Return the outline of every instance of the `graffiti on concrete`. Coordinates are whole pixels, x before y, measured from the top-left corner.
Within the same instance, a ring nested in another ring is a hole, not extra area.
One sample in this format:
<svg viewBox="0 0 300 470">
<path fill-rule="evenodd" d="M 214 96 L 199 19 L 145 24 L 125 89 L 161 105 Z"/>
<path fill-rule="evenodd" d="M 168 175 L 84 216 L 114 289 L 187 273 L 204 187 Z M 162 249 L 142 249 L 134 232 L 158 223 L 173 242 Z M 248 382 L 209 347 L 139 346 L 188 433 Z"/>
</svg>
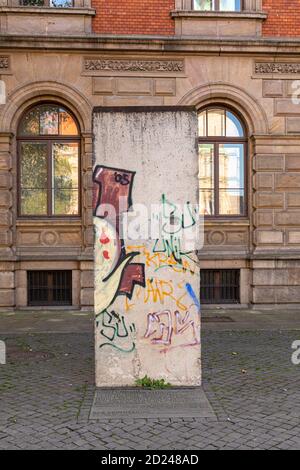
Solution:
<svg viewBox="0 0 300 470">
<path fill-rule="evenodd" d="M 134 340 L 135 330 L 135 324 L 133 323 L 128 326 L 126 325 L 125 318 L 114 311 L 109 312 L 108 310 L 104 310 L 97 318 L 96 325 L 97 326 L 101 341 L 100 348 L 106 347 L 110 347 L 118 350 L 118 351 L 125 352 L 129 353 L 135 350 L 136 345 Z"/>
<path fill-rule="evenodd" d="M 112 305 L 118 295 L 126 295 L 128 299 L 132 297 L 135 285 L 145 286 L 145 279 L 144 264 L 131 262 L 140 252 L 126 252 L 124 241 L 121 236 L 120 222 L 122 213 L 128 211 L 132 205 L 132 189 L 135 172 L 97 165 L 93 174 L 93 203 L 95 234 L 95 305 L 96 315 L 100 314 Z"/>
<path fill-rule="evenodd" d="M 196 208 L 191 206 L 190 202 L 186 202 L 182 207 L 168 200 L 164 193 L 161 198 L 162 210 L 162 223 L 161 238 L 155 240 L 152 250 L 154 254 L 164 255 L 166 261 L 165 264 L 161 264 L 157 269 L 168 267 L 177 268 L 181 266 L 184 270 L 188 268 L 193 274 L 195 271 L 195 267 L 189 268 L 190 263 L 194 264 L 195 262 L 192 256 L 194 250 L 188 250 L 184 248 L 184 236 L 190 236 L 192 241 L 192 234 L 191 229 L 196 225 L 197 217 Z"/>
<path fill-rule="evenodd" d="M 182 313 L 177 310 L 173 312 L 169 310 L 164 310 L 160 312 L 149 313 L 147 319 L 147 328 L 144 337 L 151 340 L 151 343 L 157 345 L 172 346 L 172 343 L 174 336 L 183 336 L 183 342 L 177 343 L 175 347 L 185 347 L 199 345 L 200 343 L 200 328 L 197 316 L 199 313 L 197 307 L 195 310 L 192 305 L 189 311 Z M 163 349 L 162 352 L 166 352 L 169 349 Z"/>
</svg>

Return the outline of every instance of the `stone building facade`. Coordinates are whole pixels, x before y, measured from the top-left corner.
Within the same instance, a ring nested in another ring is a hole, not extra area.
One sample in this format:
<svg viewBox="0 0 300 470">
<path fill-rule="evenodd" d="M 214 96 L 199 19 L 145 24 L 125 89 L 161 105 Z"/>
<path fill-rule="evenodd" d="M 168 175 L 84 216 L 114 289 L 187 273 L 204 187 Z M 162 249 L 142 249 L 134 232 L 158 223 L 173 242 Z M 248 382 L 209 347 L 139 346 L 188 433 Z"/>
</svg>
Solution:
<svg viewBox="0 0 300 470">
<path fill-rule="evenodd" d="M 5 310 L 45 305 L 68 305 L 72 308 L 90 309 L 93 304 L 92 156 L 93 152 L 92 116 L 94 107 L 111 108 L 193 106 L 199 113 L 200 189 L 204 193 L 205 245 L 199 252 L 202 282 L 201 301 L 212 304 L 268 306 L 300 304 L 300 29 L 296 22 L 300 3 L 281 0 L 222 0 L 218 1 L 160 0 L 118 2 L 114 0 L 40 0 L 34 1 L 2 0 L 0 8 L 0 58 L 1 92 L 0 117 L 0 308 Z"/>
</svg>

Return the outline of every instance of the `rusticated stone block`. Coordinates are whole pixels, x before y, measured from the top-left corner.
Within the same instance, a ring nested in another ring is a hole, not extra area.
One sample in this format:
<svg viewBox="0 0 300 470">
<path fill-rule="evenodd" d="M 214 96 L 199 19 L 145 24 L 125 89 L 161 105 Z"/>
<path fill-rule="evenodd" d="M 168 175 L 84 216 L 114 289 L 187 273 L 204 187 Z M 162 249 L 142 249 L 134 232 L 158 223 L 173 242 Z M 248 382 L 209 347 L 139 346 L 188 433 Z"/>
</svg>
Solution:
<svg viewBox="0 0 300 470">
<path fill-rule="evenodd" d="M 88 226 L 93 225 L 93 216 L 92 211 L 91 211 L 87 210 L 89 211 L 85 211 L 83 215 L 83 222 L 85 226 Z"/>
<path fill-rule="evenodd" d="M 294 103 L 291 99 L 279 99 L 275 100 L 275 114 L 278 115 L 282 115 L 286 116 L 291 115 L 300 115 L 300 108 L 299 104 Z"/>
<path fill-rule="evenodd" d="M 290 171 L 299 170 L 300 170 L 300 152 L 299 155 L 290 155 L 286 156 L 286 169 Z"/>
<path fill-rule="evenodd" d="M 116 79 L 117 87 L 117 92 L 121 94 L 140 95 L 152 95 L 153 82 L 151 78 L 139 78 L 125 77 Z"/>
<path fill-rule="evenodd" d="M 300 207 L 300 193 L 288 193 L 287 196 L 287 207 Z"/>
<path fill-rule="evenodd" d="M 0 188 L 11 188 L 11 174 L 8 172 L 0 172 Z"/>
<path fill-rule="evenodd" d="M 258 171 L 279 171 L 284 169 L 284 157 L 281 155 L 272 154 L 274 155 L 256 155 L 254 161 L 254 169 Z"/>
<path fill-rule="evenodd" d="M 91 171 L 87 171 L 84 175 L 83 177 L 83 181 L 84 187 L 87 189 L 91 189 L 92 191 L 93 183 L 92 177 L 92 173 Z"/>
<path fill-rule="evenodd" d="M 300 269 L 275 269 L 274 270 L 266 269 L 254 270 L 253 275 L 253 284 L 255 285 L 266 286 L 270 285 L 275 286 L 286 286 L 295 285 L 300 286 Z"/>
<path fill-rule="evenodd" d="M 262 190 L 273 189 L 273 181 L 274 179 L 272 174 L 268 173 L 257 173 L 254 178 L 254 188 L 258 190 Z"/>
<path fill-rule="evenodd" d="M 300 301 L 300 287 L 298 286 L 290 286 L 288 287 L 277 287 L 276 290 L 276 303 L 281 303 L 285 304 L 286 303 L 299 303 Z"/>
<path fill-rule="evenodd" d="M 81 272 L 81 286 L 84 288 L 93 288 L 94 284 L 94 271 L 88 271 L 86 270 Z"/>
<path fill-rule="evenodd" d="M 1 271 L 0 274 L 0 289 L 7 289 L 14 288 L 14 273 L 12 272 L 5 272 Z"/>
<path fill-rule="evenodd" d="M 271 211 L 264 211 L 256 210 L 254 213 L 254 225 L 255 227 L 266 226 L 272 226 L 273 224 L 273 212 Z"/>
<path fill-rule="evenodd" d="M 256 192 L 255 195 L 254 199 L 255 203 L 255 207 L 260 208 L 282 208 L 284 203 L 284 194 L 282 193 L 260 192 Z"/>
<path fill-rule="evenodd" d="M 300 185 L 300 173 L 289 173 L 291 174 L 285 173 L 281 173 L 283 174 L 276 174 L 275 177 L 275 188 L 278 189 L 299 189 Z"/>
<path fill-rule="evenodd" d="M 94 231 L 93 227 L 89 227 L 85 229 L 84 234 L 84 241 L 86 245 L 93 245 L 94 241 Z"/>
<path fill-rule="evenodd" d="M 0 209 L 0 226 L 10 226 L 12 222 L 12 215 L 9 209 Z"/>
<path fill-rule="evenodd" d="M 300 231 L 289 231 L 288 234 L 288 244 L 299 244 L 300 246 Z"/>
<path fill-rule="evenodd" d="M 155 84 L 154 89 L 156 95 L 168 95 L 170 96 L 175 95 L 176 91 L 176 80 L 172 78 L 159 78 L 155 80 Z"/>
<path fill-rule="evenodd" d="M 10 246 L 12 243 L 12 235 L 11 231 L 7 230 L 5 231 L 0 231 L 0 245 L 6 245 Z"/>
<path fill-rule="evenodd" d="M 87 190 L 85 191 L 84 192 L 84 207 L 87 208 L 85 209 L 92 208 L 92 190 Z"/>
<path fill-rule="evenodd" d="M 261 287 L 257 287 L 255 286 L 253 290 L 253 302 L 256 304 L 262 304 L 275 303 L 276 295 L 276 289 L 274 288 L 268 288 L 267 290 L 265 286 Z"/>
<path fill-rule="evenodd" d="M 115 79 L 111 77 L 93 77 L 93 94 L 113 94 L 114 90 L 114 87 Z"/>
<path fill-rule="evenodd" d="M 300 210 L 298 211 L 293 210 L 295 211 L 291 211 L 279 212 L 275 214 L 275 224 L 281 226 L 300 226 Z"/>
<path fill-rule="evenodd" d="M 13 307 L 15 303 L 14 292 L 14 290 L 12 289 L 1 289 L 0 292 L 0 307 Z"/>
<path fill-rule="evenodd" d="M 94 289 L 88 288 L 84 288 L 82 289 L 81 290 L 81 306 L 93 306 L 94 304 Z"/>
<path fill-rule="evenodd" d="M 290 133 L 299 133 L 300 131 L 300 118 L 298 117 L 290 117 L 286 119 L 287 132 Z"/>
<path fill-rule="evenodd" d="M 263 80 L 263 96 L 266 97 L 279 97 L 283 96 L 283 82 L 280 80 Z"/>
<path fill-rule="evenodd" d="M 12 205 L 12 196 L 10 192 L 6 190 L 0 190 L 0 207 L 11 207 Z"/>
<path fill-rule="evenodd" d="M 23 270 L 16 270 L 15 273 L 15 281 L 16 287 L 21 288 L 26 288 L 27 286 L 27 271 Z"/>
<path fill-rule="evenodd" d="M 11 158 L 10 154 L 6 153 L 0 153 L 0 169 L 3 170 L 10 170 L 12 165 L 11 164 Z"/>
<path fill-rule="evenodd" d="M 266 231 L 260 230 L 256 230 L 255 232 L 255 236 L 256 244 L 259 245 L 275 245 L 282 244 L 283 242 L 283 233 L 282 231 L 270 230 L 264 230 Z"/>
<path fill-rule="evenodd" d="M 299 90 L 300 88 L 298 80 L 297 81 L 293 80 L 286 80 L 286 93 L 288 97 L 292 97 L 294 96 L 298 98 L 299 96 Z"/>
<path fill-rule="evenodd" d="M 86 270 L 93 270 L 94 268 L 94 261 L 81 261 L 80 264 L 80 269 L 81 271 Z"/>
</svg>

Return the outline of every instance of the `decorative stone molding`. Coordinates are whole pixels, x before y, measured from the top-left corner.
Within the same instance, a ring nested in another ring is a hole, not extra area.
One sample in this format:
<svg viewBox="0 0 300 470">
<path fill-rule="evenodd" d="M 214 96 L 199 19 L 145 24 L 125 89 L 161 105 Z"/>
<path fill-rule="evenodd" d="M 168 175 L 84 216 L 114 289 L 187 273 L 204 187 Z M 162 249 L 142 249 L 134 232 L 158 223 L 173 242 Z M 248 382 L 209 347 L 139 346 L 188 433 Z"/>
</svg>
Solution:
<svg viewBox="0 0 300 470">
<path fill-rule="evenodd" d="M 285 75 L 300 75 L 300 62 L 255 62 L 254 67 L 254 73 L 260 75 L 276 75 L 280 76 Z"/>
<path fill-rule="evenodd" d="M 9 75 L 11 74 L 11 70 L 10 57 L 8 56 L 0 56 L 0 75 Z"/>
<path fill-rule="evenodd" d="M 265 111 L 259 102 L 244 89 L 230 83 L 217 82 L 203 85 L 196 87 L 183 96 L 178 103 L 178 105 L 189 106 L 196 106 L 198 110 L 200 108 L 219 101 L 225 105 L 233 106 L 238 111 L 239 111 L 246 121 L 249 132 L 249 135 L 256 134 L 269 134 L 268 118 Z"/>
<path fill-rule="evenodd" d="M 37 103 L 43 98 L 52 101 L 59 102 L 63 105 L 67 106 L 74 114 L 79 122 L 82 133 L 91 131 L 91 123 L 92 105 L 84 94 L 75 87 L 72 87 L 70 84 L 58 83 L 54 81 L 39 81 L 33 83 L 31 82 L 20 86 L 9 94 L 7 104 L 2 115 L 2 126 L 3 132 L 9 132 L 16 133 L 19 120 L 21 115 L 28 107 Z"/>
<path fill-rule="evenodd" d="M 5 57 L 1 56 L 0 59 L 0 67 L 1 71 L 3 69 L 8 69 L 9 67 L 9 57 Z"/>
<path fill-rule="evenodd" d="M 184 73 L 185 68 L 184 65 L 184 60 L 180 59 L 176 60 L 168 59 L 142 59 L 138 58 L 126 59 L 121 59 L 117 58 L 113 59 L 109 59 L 101 57 L 86 57 L 83 61 L 83 70 L 82 74 L 90 76 L 95 75 L 111 75 L 130 74 L 150 74 L 167 76 L 171 76 Z"/>
</svg>

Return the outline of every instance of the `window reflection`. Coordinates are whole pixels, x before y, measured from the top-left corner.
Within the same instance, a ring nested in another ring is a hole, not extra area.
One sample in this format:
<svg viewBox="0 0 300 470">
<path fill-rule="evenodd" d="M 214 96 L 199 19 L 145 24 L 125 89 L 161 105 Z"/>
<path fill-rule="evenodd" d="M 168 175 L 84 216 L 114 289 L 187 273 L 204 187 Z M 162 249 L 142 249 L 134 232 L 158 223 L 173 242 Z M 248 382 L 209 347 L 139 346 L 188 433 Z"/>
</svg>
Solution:
<svg viewBox="0 0 300 470">
<path fill-rule="evenodd" d="M 244 148 L 243 144 L 220 144 L 219 149 L 219 192 L 220 210 L 219 208 L 220 215 L 230 215 L 239 214 L 241 211 L 241 198 L 243 198 L 244 184 Z"/>
<path fill-rule="evenodd" d="M 19 134 L 24 136 L 37 135 L 70 135 L 68 136 L 78 135 L 78 129 L 75 121 L 71 114 L 64 109 L 54 105 L 39 105 L 26 113 L 21 122 L 19 129 Z"/>
<path fill-rule="evenodd" d="M 198 119 L 199 137 L 244 137 L 244 130 L 242 125 L 239 119 L 230 111 L 222 109 L 209 109 L 204 111 L 199 114 Z"/>
<path fill-rule="evenodd" d="M 215 1 L 213 0 L 194 0 L 194 9 L 202 11 L 213 10 L 215 9 Z"/>
<path fill-rule="evenodd" d="M 78 159 L 78 149 L 79 151 L 78 143 L 66 144 L 58 144 L 54 143 L 52 147 L 53 156 L 52 157 L 53 166 L 52 177 L 52 209 L 54 214 L 61 215 L 65 214 L 70 215 L 77 214 L 78 210 Z"/>
<path fill-rule="evenodd" d="M 21 143 L 21 160 L 20 164 L 21 180 L 21 212 L 25 215 L 47 215 L 47 144 L 31 142 Z"/>
<path fill-rule="evenodd" d="M 18 133 L 20 166 L 19 183 L 20 196 L 19 213 L 23 216 L 71 216 L 79 214 L 79 138 L 77 125 L 71 114 L 64 108 L 51 104 L 43 104 L 30 109 L 23 117 L 20 124 Z"/>
<path fill-rule="evenodd" d="M 220 11 L 240 11 L 241 9 L 241 0 L 220 0 Z"/>
<path fill-rule="evenodd" d="M 193 6 L 194 10 L 203 11 L 241 11 L 242 7 L 242 5 L 241 0 L 194 0 Z"/>
<path fill-rule="evenodd" d="M 245 214 L 245 134 L 243 125 L 237 116 L 232 112 L 226 109 L 210 108 L 199 113 L 199 174 L 200 196 L 200 210 L 203 215 L 230 216 L 236 216 Z"/>
<path fill-rule="evenodd" d="M 214 195 L 213 189 L 214 187 L 214 146 L 211 144 L 199 144 L 199 166 L 200 174 L 199 172 L 200 192 L 200 209 L 202 214 L 209 215 L 213 215 Z"/>
</svg>

